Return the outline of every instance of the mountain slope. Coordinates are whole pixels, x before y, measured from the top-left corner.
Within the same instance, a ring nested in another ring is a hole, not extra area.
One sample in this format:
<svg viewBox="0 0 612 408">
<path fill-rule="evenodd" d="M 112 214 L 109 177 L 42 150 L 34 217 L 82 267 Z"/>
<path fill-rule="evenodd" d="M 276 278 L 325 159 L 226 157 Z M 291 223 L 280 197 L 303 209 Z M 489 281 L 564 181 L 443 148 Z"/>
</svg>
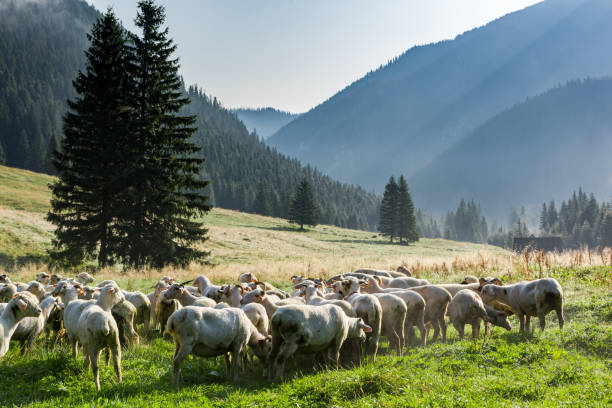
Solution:
<svg viewBox="0 0 612 408">
<path fill-rule="evenodd" d="M 267 107 L 268 108 L 250 109 L 241 108 L 232 110 L 245 125 L 250 132 L 255 131 L 258 135 L 264 139 L 268 138 L 282 127 L 299 116 L 299 114 L 294 114 Z"/>
<path fill-rule="evenodd" d="M 369 74 L 279 130 L 268 142 L 283 152 L 316 166 L 337 179 L 380 189 L 390 174 L 412 174 L 479 125 L 504 109 L 570 79 L 602 76 L 612 72 L 612 3 L 605 0 L 550 0 L 505 16 L 482 27 L 465 33 L 452 40 L 411 49 L 383 68 Z"/>
<path fill-rule="evenodd" d="M 592 191 L 601 198 L 608 199 L 612 194 L 612 163 L 609 158 L 612 153 L 612 79 L 575 81 L 519 104 L 491 119 L 434 160 L 431 164 L 411 177 L 409 181 L 417 206 L 439 212 L 446 210 L 449 202 L 456 203 L 462 198 L 476 200 L 489 215 L 505 216 L 509 207 L 525 204 L 538 205 L 547 200 L 564 198 L 568 192 L 581 186 L 585 191 Z"/>
<path fill-rule="evenodd" d="M 88 45 L 86 35 L 99 13 L 85 2 L 77 0 L 27 1 L 17 0 L 0 0 L 0 163 L 3 151 L 6 165 L 41 171 L 50 171 L 49 150 L 57 147 L 53 136 L 61 133 L 61 122 L 66 106 L 66 100 L 74 95 L 72 81 L 83 64 L 83 51 Z"/>
</svg>

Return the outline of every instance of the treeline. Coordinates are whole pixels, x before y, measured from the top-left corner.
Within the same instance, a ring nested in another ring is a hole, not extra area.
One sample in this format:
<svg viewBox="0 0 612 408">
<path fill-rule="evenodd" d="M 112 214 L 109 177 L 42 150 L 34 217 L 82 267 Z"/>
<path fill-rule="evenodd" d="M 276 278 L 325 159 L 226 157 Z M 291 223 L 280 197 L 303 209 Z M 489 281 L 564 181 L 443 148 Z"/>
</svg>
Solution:
<svg viewBox="0 0 612 408">
<path fill-rule="evenodd" d="M 59 145 L 62 117 L 66 109 L 66 100 L 75 96 L 72 84 L 76 72 L 84 66 L 83 50 L 88 47 L 87 32 L 100 13 L 83 1 L 73 0 L 38 2 L 3 0 L 0 4 L 1 8 L 0 17 L 0 162 L 10 166 L 48 173 L 53 172 L 50 155 Z"/>
<path fill-rule="evenodd" d="M 249 133 L 244 124 L 237 118 L 235 113 L 223 107 L 219 100 L 209 96 L 196 86 L 192 86 L 186 91 L 191 102 L 184 111 L 197 116 L 196 126 L 199 128 L 193 137 L 194 142 L 202 147 L 202 155 L 206 157 L 205 170 L 205 177 L 211 180 L 211 188 L 210 195 L 215 205 L 224 208 L 257 213 L 276 217 L 287 218 L 292 195 L 302 179 L 307 179 L 311 184 L 316 205 L 319 209 L 318 220 L 320 224 L 329 224 L 352 229 L 374 230 L 378 223 L 378 211 L 380 199 L 377 195 L 360 188 L 335 181 L 310 166 L 302 166 L 298 160 L 286 157 L 264 143 L 253 133 Z"/>
<path fill-rule="evenodd" d="M 448 212 L 442 220 L 431 216 L 420 210 L 416 212 L 418 231 L 421 236 L 431 238 L 441 238 L 478 243 L 485 243 L 511 249 L 514 237 L 527 237 L 532 235 L 561 237 L 565 246 L 571 248 L 577 248 L 582 246 L 597 247 L 612 247 L 612 202 L 599 202 L 593 194 L 588 195 L 580 189 L 558 207 L 554 200 L 542 204 L 539 216 L 539 225 L 529 225 L 527 211 L 523 206 L 519 210 L 512 208 L 509 213 L 507 227 L 496 222 L 488 223 L 478 204 L 472 201 L 461 200 L 456 210 Z"/>
</svg>

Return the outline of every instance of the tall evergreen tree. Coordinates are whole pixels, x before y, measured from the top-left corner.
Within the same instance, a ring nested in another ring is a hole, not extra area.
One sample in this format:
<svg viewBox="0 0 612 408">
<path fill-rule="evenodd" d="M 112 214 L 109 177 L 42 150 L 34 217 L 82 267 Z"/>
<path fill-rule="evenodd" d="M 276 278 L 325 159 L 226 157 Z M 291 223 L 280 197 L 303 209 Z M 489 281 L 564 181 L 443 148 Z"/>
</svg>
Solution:
<svg viewBox="0 0 612 408">
<path fill-rule="evenodd" d="M 116 226 L 116 210 L 114 203 L 119 188 L 117 181 L 122 175 L 123 161 L 115 154 L 123 149 L 122 138 L 126 131 L 125 126 L 130 120 L 130 110 L 125 107 L 124 88 L 126 82 L 125 69 L 125 41 L 122 29 L 113 12 L 109 9 L 94 25 L 89 36 L 92 45 L 86 52 L 87 63 L 84 72 L 80 72 L 73 84 L 78 96 L 68 102 L 69 109 L 64 118 L 64 133 L 61 150 L 55 152 L 53 163 L 58 173 L 58 179 L 52 186 L 51 209 L 46 219 L 57 226 L 51 256 L 55 261 L 77 264 L 87 257 L 97 256 L 99 265 L 104 266 L 113 262 L 116 246 L 119 241 Z"/>
<path fill-rule="evenodd" d="M 408 243 L 418 241 L 419 237 L 418 233 L 414 205 L 405 179 L 402 174 L 399 179 L 398 188 L 398 235 L 401 243 L 403 239 Z"/>
<path fill-rule="evenodd" d="M 132 131 L 134 135 L 129 151 L 130 175 L 129 195 L 125 197 L 124 218 L 128 220 L 124 225 L 124 231 L 128 238 L 122 250 L 126 263 L 138 268 L 148 265 L 159 267 L 169 264 L 183 265 L 206 256 L 208 252 L 194 247 L 206 239 L 206 230 L 196 218 L 209 211 L 208 197 L 201 193 L 209 183 L 197 177 L 205 160 L 194 155 L 201 149 L 189 140 L 194 132 L 195 116 L 181 115 L 180 110 L 190 102 L 183 94 L 184 86 L 178 74 L 179 64 L 173 57 L 176 47 L 168 35 L 168 28 L 164 28 L 165 12 L 163 6 L 157 6 L 153 0 L 138 1 L 139 10 L 134 24 L 143 31 L 141 36 L 131 35 L 133 59 L 130 71 L 132 78 L 129 99 L 136 112 Z"/>
<path fill-rule="evenodd" d="M 398 219 L 399 211 L 398 212 L 399 204 L 399 191 L 398 186 L 393 176 L 391 176 L 385 188 L 380 208 L 379 231 L 383 236 L 388 236 L 392 243 L 393 239 L 398 236 L 399 217 Z"/>
<path fill-rule="evenodd" d="M 304 225 L 316 226 L 318 222 L 318 210 L 315 204 L 311 187 L 309 182 L 304 178 L 300 183 L 297 189 L 289 210 L 289 221 L 300 225 L 300 231 L 304 231 Z"/>
<path fill-rule="evenodd" d="M 252 209 L 254 213 L 262 215 L 268 216 L 272 215 L 272 207 L 269 190 L 263 182 L 259 184 L 257 192 L 254 200 Z"/>
<path fill-rule="evenodd" d="M 539 226 L 541 233 L 547 233 L 549 229 L 548 226 L 549 217 L 547 207 L 545 201 L 542 206 L 542 210 L 541 210 Z"/>
</svg>

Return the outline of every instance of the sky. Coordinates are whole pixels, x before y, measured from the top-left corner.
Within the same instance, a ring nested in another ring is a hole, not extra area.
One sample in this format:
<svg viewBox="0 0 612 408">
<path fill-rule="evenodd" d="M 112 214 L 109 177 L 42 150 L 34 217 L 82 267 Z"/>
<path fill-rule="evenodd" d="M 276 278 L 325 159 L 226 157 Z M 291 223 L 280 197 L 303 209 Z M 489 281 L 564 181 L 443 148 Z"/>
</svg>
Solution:
<svg viewBox="0 0 612 408">
<path fill-rule="evenodd" d="M 458 34 L 535 3 L 540 0 L 157 0 L 166 7 L 168 30 L 178 46 L 177 52 L 181 62 L 181 73 L 188 85 L 197 84 L 208 94 L 217 97 L 227 108 L 268 106 L 295 113 L 306 112 L 362 76 L 413 46 L 454 38 Z M 111 5 L 127 29 L 134 30 L 137 0 L 87 0 L 101 11 Z"/>
</svg>

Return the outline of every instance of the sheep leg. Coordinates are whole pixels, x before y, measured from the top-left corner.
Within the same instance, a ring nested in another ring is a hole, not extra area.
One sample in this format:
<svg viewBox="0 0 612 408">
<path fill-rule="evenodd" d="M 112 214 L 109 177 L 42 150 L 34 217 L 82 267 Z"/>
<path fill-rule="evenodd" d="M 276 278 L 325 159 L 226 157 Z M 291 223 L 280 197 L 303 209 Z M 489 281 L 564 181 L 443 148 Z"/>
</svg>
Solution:
<svg viewBox="0 0 612 408">
<path fill-rule="evenodd" d="M 473 338 L 477 338 L 479 337 L 480 329 L 480 319 L 475 319 L 472 323 L 472 336 Z"/>
<path fill-rule="evenodd" d="M 72 336 L 70 334 L 69 338 L 72 348 L 72 354 L 75 359 L 78 355 L 78 343 L 76 339 Z"/>
<path fill-rule="evenodd" d="M 402 351 L 401 347 L 402 341 L 400 337 L 396 331 L 394 330 L 386 337 L 388 337 L 390 342 L 390 346 L 395 349 L 398 356 L 401 356 Z"/>
<path fill-rule="evenodd" d="M 409 322 L 405 327 L 405 332 L 404 336 L 405 340 L 405 345 L 406 347 L 410 347 L 414 344 L 415 340 L 415 332 L 413 327 Z"/>
<path fill-rule="evenodd" d="M 519 320 L 519 331 L 524 333 L 526 324 L 525 318 L 525 316 L 522 312 L 518 311 L 517 312 L 517 316 Z M 529 330 L 529 316 L 527 316 L 527 330 Z"/>
<path fill-rule="evenodd" d="M 463 339 L 464 335 L 464 324 L 456 320 L 454 321 L 452 321 L 452 323 L 454 327 L 457 331 L 460 339 Z"/>
<path fill-rule="evenodd" d="M 108 347 L 105 347 L 104 351 L 105 355 L 105 361 L 107 367 L 110 363 L 110 352 Z"/>
<path fill-rule="evenodd" d="M 564 325 L 563 305 L 563 303 L 562 299 L 558 299 L 558 300 L 555 305 L 555 311 L 557 316 L 560 329 L 562 329 Z"/>
<path fill-rule="evenodd" d="M 238 381 L 240 373 L 243 371 L 243 362 L 241 357 L 243 348 L 242 345 L 237 345 L 232 351 L 232 358 L 233 360 L 232 364 L 233 376 L 233 381 L 236 382 Z"/>
<path fill-rule="evenodd" d="M 421 337 L 421 346 L 425 346 L 426 345 L 427 337 L 427 332 L 423 318 L 421 317 L 418 321 L 417 327 L 418 326 Z"/>
<path fill-rule="evenodd" d="M 546 311 L 544 307 L 538 304 L 536 306 L 539 323 L 541 330 L 544 331 L 546 324 L 545 315 L 546 317 Z"/>
<path fill-rule="evenodd" d="M 276 377 L 281 379 L 283 378 L 285 361 L 290 357 L 294 355 L 298 347 L 296 341 L 292 341 L 290 342 L 286 342 L 282 344 L 280 348 L 280 352 L 276 360 L 277 364 L 276 365 L 277 370 Z"/>
<path fill-rule="evenodd" d="M 226 367 L 226 378 L 229 378 L 231 375 L 231 361 L 230 354 L 228 353 L 224 353 L 224 359 Z"/>
<path fill-rule="evenodd" d="M 431 321 L 431 326 L 432 326 L 434 331 L 432 340 L 430 341 L 434 342 L 436 341 L 440 333 L 440 329 L 439 322 L 435 319 Z"/>
<path fill-rule="evenodd" d="M 175 386 L 178 387 L 182 379 L 181 368 L 182 361 L 190 354 L 193 347 L 192 345 L 181 344 L 179 347 L 177 344 L 177 350 L 175 350 L 175 355 L 173 359 L 173 370 Z"/>
<path fill-rule="evenodd" d="M 445 319 L 445 315 L 443 314 L 439 319 L 439 325 L 441 329 L 442 333 L 442 341 L 445 342 L 446 342 L 446 338 L 447 330 Z"/>
<path fill-rule="evenodd" d="M 115 372 L 119 383 L 123 382 L 122 381 L 121 360 L 121 348 L 119 342 L 117 341 L 116 345 L 111 346 L 111 350 L 113 357 L 113 363 Z"/>
<path fill-rule="evenodd" d="M 97 391 L 100 391 L 99 370 L 99 362 L 98 364 L 100 350 L 92 345 L 89 349 L 89 360 L 91 364 L 93 373 L 94 380 Z"/>
</svg>

